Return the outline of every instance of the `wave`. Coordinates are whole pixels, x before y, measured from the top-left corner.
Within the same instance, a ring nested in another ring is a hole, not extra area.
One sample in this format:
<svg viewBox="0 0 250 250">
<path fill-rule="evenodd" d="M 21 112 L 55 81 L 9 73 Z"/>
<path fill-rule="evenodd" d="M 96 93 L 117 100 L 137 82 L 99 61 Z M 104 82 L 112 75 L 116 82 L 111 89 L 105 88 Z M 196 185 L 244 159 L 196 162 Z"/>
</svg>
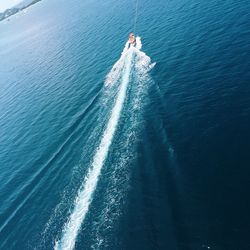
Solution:
<svg viewBox="0 0 250 250">
<path fill-rule="evenodd" d="M 116 62 L 107 76 L 105 82 L 105 92 L 112 92 L 112 87 L 117 84 L 119 84 L 118 91 L 116 95 L 111 113 L 106 125 L 99 144 L 96 150 L 90 167 L 81 187 L 80 188 L 74 202 L 74 207 L 67 221 L 64 225 L 61 238 L 55 242 L 54 250 L 62 249 L 65 250 L 70 250 L 74 249 L 77 237 L 82 224 L 84 221 L 87 214 L 94 195 L 101 172 L 111 146 L 114 136 L 116 132 L 122 111 L 126 97 L 128 86 L 133 72 L 132 68 L 135 70 L 139 80 L 138 83 L 144 81 L 147 72 L 155 65 L 150 63 L 150 58 L 136 48 L 132 48 L 124 52 L 123 52 L 119 60 Z M 134 102 L 135 107 L 139 103 Z M 114 171 L 112 176 L 115 176 Z M 134 67 L 132 67 L 135 60 Z"/>
</svg>

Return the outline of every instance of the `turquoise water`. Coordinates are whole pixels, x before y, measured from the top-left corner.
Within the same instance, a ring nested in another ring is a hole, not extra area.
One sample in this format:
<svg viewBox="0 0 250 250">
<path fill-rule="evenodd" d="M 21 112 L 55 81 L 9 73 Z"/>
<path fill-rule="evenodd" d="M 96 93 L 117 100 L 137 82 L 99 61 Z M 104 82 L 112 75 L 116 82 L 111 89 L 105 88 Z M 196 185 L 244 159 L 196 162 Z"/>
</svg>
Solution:
<svg viewBox="0 0 250 250">
<path fill-rule="evenodd" d="M 48 1 L 44 0 L 28 8 L 26 13 L 22 12 L 0 23 L 0 225 L 0 249 L 166 249 L 197 250 L 202 249 L 230 250 L 250 248 L 249 232 L 250 228 L 249 210 L 250 206 L 249 191 L 250 107 L 250 64 L 249 1 L 219 1 L 200 2 L 188 1 L 139 1 L 136 33 L 142 38 L 142 52 L 132 51 L 121 57 L 128 34 L 134 27 L 135 1 Z"/>
</svg>

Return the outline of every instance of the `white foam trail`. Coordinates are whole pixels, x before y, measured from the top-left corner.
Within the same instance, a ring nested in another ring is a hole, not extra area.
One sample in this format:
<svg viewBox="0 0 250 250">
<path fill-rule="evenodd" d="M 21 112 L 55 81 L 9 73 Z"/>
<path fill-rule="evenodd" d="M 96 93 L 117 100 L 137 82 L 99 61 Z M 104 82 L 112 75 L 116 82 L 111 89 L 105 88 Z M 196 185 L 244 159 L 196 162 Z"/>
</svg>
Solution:
<svg viewBox="0 0 250 250">
<path fill-rule="evenodd" d="M 111 113 L 111 116 L 104 132 L 99 146 L 94 156 L 91 169 L 90 169 L 82 187 L 78 193 L 77 197 L 76 197 L 74 209 L 69 218 L 68 222 L 65 224 L 62 237 L 59 241 L 56 242 L 54 249 L 70 250 L 74 249 L 77 236 L 80 228 L 85 218 L 89 208 L 90 202 L 91 204 L 93 194 L 96 188 L 99 176 L 103 165 L 108 153 L 113 137 L 115 133 L 125 99 L 126 95 L 127 88 L 129 81 L 133 54 L 133 50 L 131 48 L 125 56 L 124 61 L 125 68 L 122 77 L 121 86 L 114 106 Z"/>
</svg>

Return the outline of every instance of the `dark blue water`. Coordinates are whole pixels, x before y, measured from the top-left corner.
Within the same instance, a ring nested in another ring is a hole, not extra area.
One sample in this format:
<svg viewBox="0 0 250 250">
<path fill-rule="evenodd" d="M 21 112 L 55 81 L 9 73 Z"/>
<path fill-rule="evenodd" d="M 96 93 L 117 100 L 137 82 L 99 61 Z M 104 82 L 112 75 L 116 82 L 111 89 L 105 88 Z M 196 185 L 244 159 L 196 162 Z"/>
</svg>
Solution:
<svg viewBox="0 0 250 250">
<path fill-rule="evenodd" d="M 0 249 L 53 249 L 57 246 L 61 249 L 67 249 L 63 242 L 73 240 L 75 249 L 117 249 L 244 250 L 250 249 L 250 201 L 249 197 L 250 179 L 250 134 L 249 130 L 250 118 L 250 28 L 249 1 L 156 1 L 139 1 L 136 33 L 141 36 L 144 55 L 137 52 L 123 59 L 116 78 L 109 87 L 104 85 L 106 76 L 120 56 L 128 35 L 134 25 L 135 1 L 79 1 L 48 1 L 44 0 L 28 8 L 26 13 L 22 12 L 0 23 L 0 242 Z M 75 240 L 67 226 L 81 200 L 87 211 L 80 210 L 79 215 L 86 215 L 81 221 L 78 215 L 71 225 L 73 229 L 80 222 Z M 98 175 L 91 177 L 91 172 L 96 165 L 101 167 Z M 142 64 L 149 56 L 156 65 Z M 87 189 L 88 180 L 92 180 L 96 187 Z M 103 162 L 93 163 L 103 156 L 99 156 L 106 150 Z M 111 136 L 101 147 L 106 134 Z"/>
</svg>

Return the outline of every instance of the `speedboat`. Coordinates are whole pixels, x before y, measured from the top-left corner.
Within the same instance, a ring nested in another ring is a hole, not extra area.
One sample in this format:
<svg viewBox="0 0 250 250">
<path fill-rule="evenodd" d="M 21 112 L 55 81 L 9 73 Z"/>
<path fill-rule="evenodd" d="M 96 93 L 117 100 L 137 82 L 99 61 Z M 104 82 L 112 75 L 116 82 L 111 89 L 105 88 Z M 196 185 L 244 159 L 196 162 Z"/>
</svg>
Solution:
<svg viewBox="0 0 250 250">
<path fill-rule="evenodd" d="M 141 42 L 141 38 L 139 36 L 135 37 L 134 33 L 130 33 L 129 36 L 129 38 L 127 42 L 126 43 L 125 47 L 123 51 L 123 53 L 125 53 L 131 48 L 135 48 L 139 50 L 140 50 L 142 46 Z"/>
<path fill-rule="evenodd" d="M 130 33 L 129 36 L 129 41 L 128 39 L 129 44 L 129 48 L 132 47 L 136 47 L 136 39 L 134 33 Z"/>
</svg>

